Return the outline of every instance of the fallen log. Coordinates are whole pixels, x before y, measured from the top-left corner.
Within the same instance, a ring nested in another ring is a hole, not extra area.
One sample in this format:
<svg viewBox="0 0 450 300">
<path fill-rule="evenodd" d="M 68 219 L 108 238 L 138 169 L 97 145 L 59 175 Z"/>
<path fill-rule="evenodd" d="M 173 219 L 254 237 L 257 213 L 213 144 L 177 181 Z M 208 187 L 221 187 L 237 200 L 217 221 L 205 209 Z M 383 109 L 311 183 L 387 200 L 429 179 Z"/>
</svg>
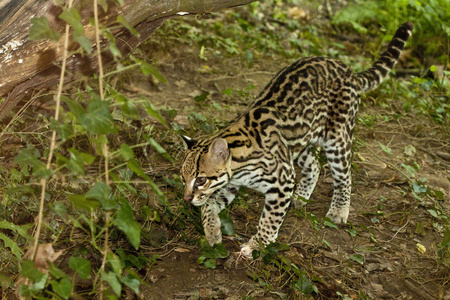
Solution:
<svg viewBox="0 0 450 300">
<path fill-rule="evenodd" d="M 0 121 L 17 108 L 18 104 L 21 100 L 30 96 L 34 90 L 46 89 L 58 82 L 64 35 L 65 22 L 58 17 L 63 11 L 62 7 L 57 5 L 51 0 L 36 1 L 30 0 L 3 0 L 0 4 Z M 224 8 L 228 8 L 250 3 L 256 0 L 123 0 L 123 5 L 117 5 L 110 1 L 98 1 L 108 3 L 107 10 L 103 5 L 99 10 L 99 18 L 102 25 L 110 28 L 116 38 L 117 48 L 124 55 L 128 54 L 146 40 L 162 23 L 165 19 L 182 15 L 210 13 Z M 98 65 L 94 43 L 92 52 L 83 54 L 79 53 L 71 55 L 67 62 L 67 70 L 66 83 L 75 80 L 78 74 L 89 75 L 96 73 Z M 61 36 L 58 41 L 54 41 L 46 39 L 37 41 L 29 39 L 29 31 L 32 25 L 29 19 L 42 16 L 47 18 L 51 28 L 59 32 Z M 95 29 L 88 19 L 93 17 L 93 2 L 86 0 L 74 0 L 74 6 L 80 13 L 85 35 L 91 42 L 95 42 Z M 104 64 L 113 60 L 113 56 L 109 51 L 109 39 L 103 38 L 100 43 L 102 51 L 102 60 Z M 135 35 L 125 28 L 117 26 L 117 18 L 120 14 L 128 24 L 134 27 L 139 34 Z M 68 48 L 73 50 L 79 47 L 74 43 Z"/>
</svg>

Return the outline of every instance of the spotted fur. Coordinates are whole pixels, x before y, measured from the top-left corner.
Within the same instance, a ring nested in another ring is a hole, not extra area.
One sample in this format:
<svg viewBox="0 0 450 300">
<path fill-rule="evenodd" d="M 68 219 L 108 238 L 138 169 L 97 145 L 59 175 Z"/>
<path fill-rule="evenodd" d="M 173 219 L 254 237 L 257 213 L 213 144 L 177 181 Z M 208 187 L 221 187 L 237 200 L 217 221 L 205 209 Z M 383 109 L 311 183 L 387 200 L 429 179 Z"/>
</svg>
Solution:
<svg viewBox="0 0 450 300">
<path fill-rule="evenodd" d="M 319 165 L 314 152 L 315 147 L 321 147 L 325 153 L 334 183 L 334 192 L 327 216 L 337 223 L 346 223 L 349 213 L 351 185 L 351 159 L 352 135 L 360 102 L 360 97 L 363 92 L 376 88 L 396 63 L 413 28 L 413 24 L 409 22 L 400 26 L 386 50 L 369 69 L 361 73 L 353 73 L 351 69 L 338 60 L 328 58 L 316 57 L 302 59 L 281 70 L 263 90 L 247 111 L 235 120 L 227 127 L 211 137 L 198 141 L 183 137 L 187 148 L 181 170 L 181 174 L 184 184 L 184 199 L 197 206 L 202 206 L 202 220 L 207 240 L 211 245 L 222 242 L 218 213 L 232 202 L 240 187 L 245 186 L 265 194 L 265 203 L 256 234 L 242 247 L 241 252 L 248 257 L 253 249 L 257 248 L 260 240 L 264 246 L 275 241 L 292 199 L 295 207 L 301 205 L 303 199 L 309 199 L 319 177 Z M 300 181 L 295 188 L 295 180 L 294 160 L 302 168 Z"/>
</svg>

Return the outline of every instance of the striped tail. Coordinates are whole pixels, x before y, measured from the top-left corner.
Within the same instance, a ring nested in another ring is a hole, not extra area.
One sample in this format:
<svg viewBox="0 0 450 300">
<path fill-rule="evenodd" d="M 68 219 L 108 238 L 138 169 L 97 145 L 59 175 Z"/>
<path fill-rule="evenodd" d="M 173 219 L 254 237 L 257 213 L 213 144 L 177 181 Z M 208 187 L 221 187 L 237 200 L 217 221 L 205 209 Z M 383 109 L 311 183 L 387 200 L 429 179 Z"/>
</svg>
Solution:
<svg viewBox="0 0 450 300">
<path fill-rule="evenodd" d="M 367 70 L 357 74 L 355 74 L 358 81 L 360 83 L 361 91 L 366 91 L 371 90 L 375 88 L 381 83 L 384 78 L 391 70 L 397 62 L 404 47 L 406 42 L 410 36 L 412 32 L 413 28 L 413 23 L 409 22 L 406 22 L 399 27 L 390 43 L 389 44 L 387 49 L 372 66 L 372 67 Z"/>
</svg>

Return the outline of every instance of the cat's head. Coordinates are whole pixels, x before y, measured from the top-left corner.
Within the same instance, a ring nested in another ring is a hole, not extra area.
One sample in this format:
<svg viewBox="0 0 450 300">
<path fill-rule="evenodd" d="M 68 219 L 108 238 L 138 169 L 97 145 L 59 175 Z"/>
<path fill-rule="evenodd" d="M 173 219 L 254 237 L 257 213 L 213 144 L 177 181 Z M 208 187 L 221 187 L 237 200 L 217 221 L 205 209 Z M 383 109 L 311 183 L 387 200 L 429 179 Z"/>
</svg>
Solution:
<svg viewBox="0 0 450 300">
<path fill-rule="evenodd" d="M 210 141 L 206 140 L 199 142 L 182 135 L 186 147 L 186 151 L 181 168 L 181 175 L 184 185 L 184 200 L 190 202 L 196 206 L 200 206 L 204 204 L 212 193 L 224 186 L 229 182 L 231 175 L 231 155 L 226 140 L 221 138 L 215 138 Z"/>
</svg>

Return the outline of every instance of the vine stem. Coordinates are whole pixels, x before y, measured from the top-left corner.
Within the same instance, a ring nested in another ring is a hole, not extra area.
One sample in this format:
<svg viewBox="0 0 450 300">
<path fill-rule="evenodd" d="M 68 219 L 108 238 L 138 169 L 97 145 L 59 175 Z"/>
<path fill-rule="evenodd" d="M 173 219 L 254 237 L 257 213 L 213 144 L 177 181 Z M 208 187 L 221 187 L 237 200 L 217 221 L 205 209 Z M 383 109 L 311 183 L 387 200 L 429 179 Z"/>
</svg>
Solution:
<svg viewBox="0 0 450 300">
<path fill-rule="evenodd" d="M 65 29 L 65 33 L 63 49 L 62 64 L 60 76 L 59 84 L 55 98 L 56 103 L 54 119 L 57 121 L 59 119 L 59 115 L 61 100 L 62 91 L 64 83 L 64 77 L 65 73 L 68 54 L 69 34 L 70 28 L 69 24 L 66 24 Z M 47 182 L 47 178 L 42 178 L 40 182 L 41 186 L 41 192 L 39 208 L 37 226 L 34 238 L 34 243 L 31 254 L 31 257 L 33 261 L 35 260 L 37 251 L 42 224 L 45 199 L 45 195 Z M 54 151 L 56 144 L 56 132 L 54 129 L 52 132 L 51 142 L 46 167 L 47 170 L 50 170 Z M 68 8 L 72 8 L 73 0 L 70 0 L 68 4 Z"/>
<path fill-rule="evenodd" d="M 99 21 L 98 16 L 98 0 L 93 0 L 94 10 L 95 30 L 96 46 L 98 63 L 99 73 L 99 89 L 100 99 L 104 100 L 103 80 L 104 76 L 102 61 L 101 53 L 100 36 Z M 108 230 L 110 219 L 110 213 L 106 211 L 105 220 L 105 237 L 103 255 L 102 264 L 100 268 L 100 272 L 104 272 L 107 259 L 107 254 L 109 250 L 109 244 L 108 246 L 109 238 L 109 230 Z M 110 186 L 109 169 L 109 153 L 108 144 L 104 143 L 102 149 L 105 160 L 105 180 L 107 185 Z M 100 300 L 103 300 L 104 288 L 104 281 L 100 278 L 100 294 L 99 296 Z"/>
</svg>

